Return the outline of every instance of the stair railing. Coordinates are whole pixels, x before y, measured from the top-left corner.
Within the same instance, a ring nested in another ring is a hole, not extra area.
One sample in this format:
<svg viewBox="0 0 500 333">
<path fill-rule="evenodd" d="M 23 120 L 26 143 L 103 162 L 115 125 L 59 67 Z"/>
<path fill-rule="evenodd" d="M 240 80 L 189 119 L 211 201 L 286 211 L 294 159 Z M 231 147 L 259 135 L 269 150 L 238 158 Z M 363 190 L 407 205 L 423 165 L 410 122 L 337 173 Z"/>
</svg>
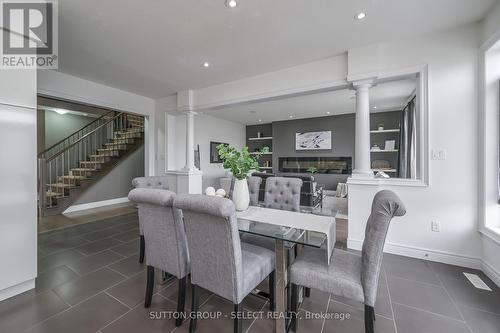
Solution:
<svg viewBox="0 0 500 333">
<path fill-rule="evenodd" d="M 129 115 L 125 113 L 114 112 L 114 115 L 107 115 L 102 117 L 91 126 L 87 126 L 86 130 L 76 132 L 65 139 L 60 141 L 56 146 L 60 147 L 60 151 L 54 152 L 55 146 L 50 148 L 40 155 L 38 159 L 38 180 L 39 210 L 40 216 L 43 216 L 44 209 L 53 207 L 53 202 L 52 197 L 48 194 L 62 198 L 66 197 L 72 184 L 70 179 L 66 182 L 64 176 L 69 176 L 72 169 L 82 168 L 80 162 L 88 160 L 89 155 L 97 154 L 97 150 L 102 148 L 114 138 L 116 132 L 125 131 L 131 128 L 131 123 L 128 119 Z M 86 171 L 81 170 L 86 177 Z"/>
</svg>

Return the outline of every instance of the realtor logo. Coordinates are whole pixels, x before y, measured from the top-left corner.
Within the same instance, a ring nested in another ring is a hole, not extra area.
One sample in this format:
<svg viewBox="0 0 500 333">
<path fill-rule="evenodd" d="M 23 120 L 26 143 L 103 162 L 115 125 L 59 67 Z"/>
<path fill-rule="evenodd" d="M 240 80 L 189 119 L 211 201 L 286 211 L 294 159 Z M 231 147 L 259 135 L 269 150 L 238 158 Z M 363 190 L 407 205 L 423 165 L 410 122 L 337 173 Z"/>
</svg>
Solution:
<svg viewBox="0 0 500 333">
<path fill-rule="evenodd" d="M 56 69 L 58 64 L 57 57 L 58 44 L 57 33 L 57 4 L 56 0 L 33 0 L 29 1 L 9 0 L 3 0 L 1 2 L 1 14 L 2 42 L 1 58 L 0 67 L 3 69 L 44 69 Z"/>
</svg>

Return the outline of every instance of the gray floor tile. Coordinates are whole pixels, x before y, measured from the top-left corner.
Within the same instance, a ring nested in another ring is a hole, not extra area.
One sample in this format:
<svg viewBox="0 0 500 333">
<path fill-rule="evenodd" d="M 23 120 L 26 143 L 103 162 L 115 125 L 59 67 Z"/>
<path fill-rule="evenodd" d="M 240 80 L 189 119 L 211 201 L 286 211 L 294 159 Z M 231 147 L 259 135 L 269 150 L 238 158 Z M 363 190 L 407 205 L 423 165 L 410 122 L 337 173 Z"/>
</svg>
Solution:
<svg viewBox="0 0 500 333">
<path fill-rule="evenodd" d="M 459 308 L 465 319 L 465 320 L 474 333 L 500 333 L 500 315 L 490 313 L 466 307 L 460 306 Z"/>
<path fill-rule="evenodd" d="M 125 279 L 123 276 L 106 268 L 104 268 L 64 284 L 54 289 L 55 292 L 64 300 L 69 304 L 73 305 L 114 285 Z"/>
<path fill-rule="evenodd" d="M 471 333 L 464 322 L 450 318 L 422 311 L 397 304 L 395 304 L 394 309 L 396 325 L 398 332 L 407 333 Z"/>
<path fill-rule="evenodd" d="M 393 303 L 398 303 L 421 309 L 427 311 L 457 319 L 461 319 L 459 312 L 444 288 L 442 287 L 394 277 L 388 277 L 388 283 L 389 289 Z"/>
<path fill-rule="evenodd" d="M 139 253 L 139 239 L 138 239 L 119 245 L 110 248 L 114 251 L 127 257 L 137 253 Z"/>
<path fill-rule="evenodd" d="M 169 299 L 175 303 L 177 302 L 178 288 L 178 284 L 177 279 L 173 279 L 173 282 L 171 283 L 165 288 L 159 292 L 163 296 Z M 199 288 L 199 302 L 201 307 L 205 303 L 212 294 L 203 288 Z M 185 306 L 186 310 L 191 309 L 192 287 L 189 282 L 186 293 L 186 301 Z"/>
<path fill-rule="evenodd" d="M 122 244 L 122 242 L 118 240 L 111 238 L 106 238 L 104 239 L 98 240 L 76 248 L 76 250 L 81 252 L 84 254 L 89 255 L 97 253 L 109 248 Z"/>
<path fill-rule="evenodd" d="M 330 297 L 329 293 L 325 293 L 311 288 L 311 293 L 309 298 L 304 297 L 302 302 L 301 309 L 312 312 L 325 312 L 327 309 Z"/>
<path fill-rule="evenodd" d="M 119 233 L 120 233 L 120 231 L 113 227 L 109 227 L 109 228 L 104 229 L 89 233 L 85 234 L 81 236 L 80 237 L 90 242 L 95 241 L 102 239 L 111 237 Z"/>
<path fill-rule="evenodd" d="M 108 295 L 103 294 L 99 294 L 56 316 L 34 327 L 31 331 L 35 333 L 94 333 L 120 316 L 128 311 L 128 308 L 118 302 Z"/>
<path fill-rule="evenodd" d="M 115 286 L 107 290 L 107 293 L 111 295 L 116 298 L 130 307 L 134 307 L 139 304 L 143 304 L 145 298 L 146 280 L 146 271 L 131 278 L 127 279 Z M 158 292 L 164 286 L 156 284 L 155 285 L 154 293 Z"/>
<path fill-rule="evenodd" d="M 101 330 L 102 333 L 136 333 L 141 332 L 156 333 L 167 333 L 172 331 L 175 327 L 175 320 L 169 315 L 176 311 L 176 305 L 172 302 L 158 295 L 154 295 L 150 308 L 144 308 L 142 304 L 139 305 L 129 312 L 117 320 Z"/>
<path fill-rule="evenodd" d="M 138 228 L 135 227 L 130 230 L 123 232 L 117 234 L 112 237 L 116 239 L 117 239 L 124 242 L 128 242 L 134 240 L 139 237 L 139 228 Z"/>
<path fill-rule="evenodd" d="M 39 242 L 38 247 L 40 250 L 48 255 L 54 253 L 66 250 L 83 245 L 88 243 L 88 241 L 83 239 L 79 237 L 75 237 L 69 238 L 57 235 L 57 237 L 43 242 Z"/>
<path fill-rule="evenodd" d="M 344 304 L 333 301 L 330 301 L 328 312 L 329 316 L 325 318 L 323 332 L 364 333 L 364 310 L 358 310 L 360 309 L 350 307 Z M 375 333 L 395 333 L 395 326 L 393 320 L 377 315 L 374 327 Z"/>
<path fill-rule="evenodd" d="M 40 273 L 52 268 L 63 265 L 70 264 L 79 260 L 85 257 L 83 254 L 74 250 L 68 250 L 49 255 L 38 259 L 38 272 Z"/>
<path fill-rule="evenodd" d="M 231 313 L 233 310 L 233 306 L 231 303 L 216 296 L 211 296 L 208 300 L 200 309 L 201 312 L 213 314 L 214 316 L 221 311 L 222 315 L 217 319 L 206 319 L 198 320 L 196 333 L 214 332 L 221 333 L 229 333 L 233 332 L 233 321 L 231 318 Z M 253 321 L 249 319 L 242 319 L 243 332 L 247 331 Z M 185 321 L 182 326 L 178 328 L 175 332 L 188 332 L 189 322 Z"/>
<path fill-rule="evenodd" d="M 420 282 L 428 283 L 437 285 L 441 285 L 439 278 L 430 266 L 428 262 L 423 260 L 398 256 L 389 254 L 384 254 L 383 265 L 387 276 L 392 276 L 399 277 Z"/>
<path fill-rule="evenodd" d="M 129 257 L 122 259 L 111 265 L 109 267 L 116 271 L 117 271 L 124 275 L 129 276 L 133 276 L 142 271 L 144 271 L 145 267 L 145 264 L 143 264 L 139 263 L 139 255 L 137 254 L 138 255 L 133 255 Z"/>
<path fill-rule="evenodd" d="M 500 290 L 492 286 L 493 291 L 491 292 L 475 288 L 468 280 L 452 279 L 442 279 L 443 283 L 445 287 L 449 292 L 454 300 L 458 303 L 467 306 L 481 310 L 490 312 L 500 314 Z"/>
<path fill-rule="evenodd" d="M 73 280 L 80 276 L 72 270 L 66 266 L 58 266 L 42 273 L 37 276 L 35 284 L 36 285 L 35 289 L 37 293 L 52 289 L 58 286 Z"/>
<path fill-rule="evenodd" d="M 29 291 L 13 298 L 0 302 L 0 332 L 11 333 L 20 332 L 60 312 L 69 307 L 55 294 L 51 290 L 37 295 L 34 291 Z"/>
<path fill-rule="evenodd" d="M 81 275 L 83 275 L 113 263 L 123 259 L 124 257 L 118 254 L 108 250 L 94 254 L 68 264 L 67 265 L 76 272 Z"/>
<path fill-rule="evenodd" d="M 441 263 L 433 262 L 429 262 L 430 267 L 442 278 L 448 279 L 448 278 L 464 280 L 466 279 L 463 273 L 465 272 L 467 273 L 476 274 L 488 284 L 490 284 L 489 282 L 494 285 L 488 277 L 482 272 L 478 270 L 474 269 L 445 264 Z"/>
</svg>

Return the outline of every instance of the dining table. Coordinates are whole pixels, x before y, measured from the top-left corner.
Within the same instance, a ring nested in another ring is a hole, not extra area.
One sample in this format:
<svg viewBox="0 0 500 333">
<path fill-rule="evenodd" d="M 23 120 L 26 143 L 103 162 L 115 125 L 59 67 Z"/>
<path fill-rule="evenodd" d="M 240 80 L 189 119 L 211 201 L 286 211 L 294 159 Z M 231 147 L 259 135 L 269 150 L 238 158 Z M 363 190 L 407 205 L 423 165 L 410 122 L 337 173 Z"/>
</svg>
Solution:
<svg viewBox="0 0 500 333">
<path fill-rule="evenodd" d="M 287 301 L 288 269 L 289 265 L 287 251 L 295 246 L 306 246 L 316 248 L 324 248 L 324 260 L 329 262 L 334 248 L 336 236 L 336 226 L 335 219 L 336 211 L 328 209 L 305 207 L 298 212 L 275 209 L 262 206 L 250 206 L 246 211 L 237 212 L 238 228 L 240 232 L 273 239 L 275 243 L 275 309 L 273 317 L 275 321 L 275 333 L 284 333 L 288 331 L 289 319 L 287 315 Z"/>
</svg>

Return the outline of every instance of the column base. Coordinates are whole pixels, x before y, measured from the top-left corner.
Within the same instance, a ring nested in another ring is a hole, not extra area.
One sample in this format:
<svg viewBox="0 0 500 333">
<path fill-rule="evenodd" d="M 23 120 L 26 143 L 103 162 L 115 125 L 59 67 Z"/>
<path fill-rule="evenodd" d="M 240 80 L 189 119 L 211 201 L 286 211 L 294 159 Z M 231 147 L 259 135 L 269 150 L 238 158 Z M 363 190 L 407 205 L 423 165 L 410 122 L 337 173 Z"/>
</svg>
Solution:
<svg viewBox="0 0 500 333">
<path fill-rule="evenodd" d="M 177 171 L 171 171 L 167 172 L 167 174 L 176 176 L 176 193 L 181 194 L 203 194 L 202 183 L 202 177 L 203 173 L 199 170 L 179 170 Z"/>
</svg>

